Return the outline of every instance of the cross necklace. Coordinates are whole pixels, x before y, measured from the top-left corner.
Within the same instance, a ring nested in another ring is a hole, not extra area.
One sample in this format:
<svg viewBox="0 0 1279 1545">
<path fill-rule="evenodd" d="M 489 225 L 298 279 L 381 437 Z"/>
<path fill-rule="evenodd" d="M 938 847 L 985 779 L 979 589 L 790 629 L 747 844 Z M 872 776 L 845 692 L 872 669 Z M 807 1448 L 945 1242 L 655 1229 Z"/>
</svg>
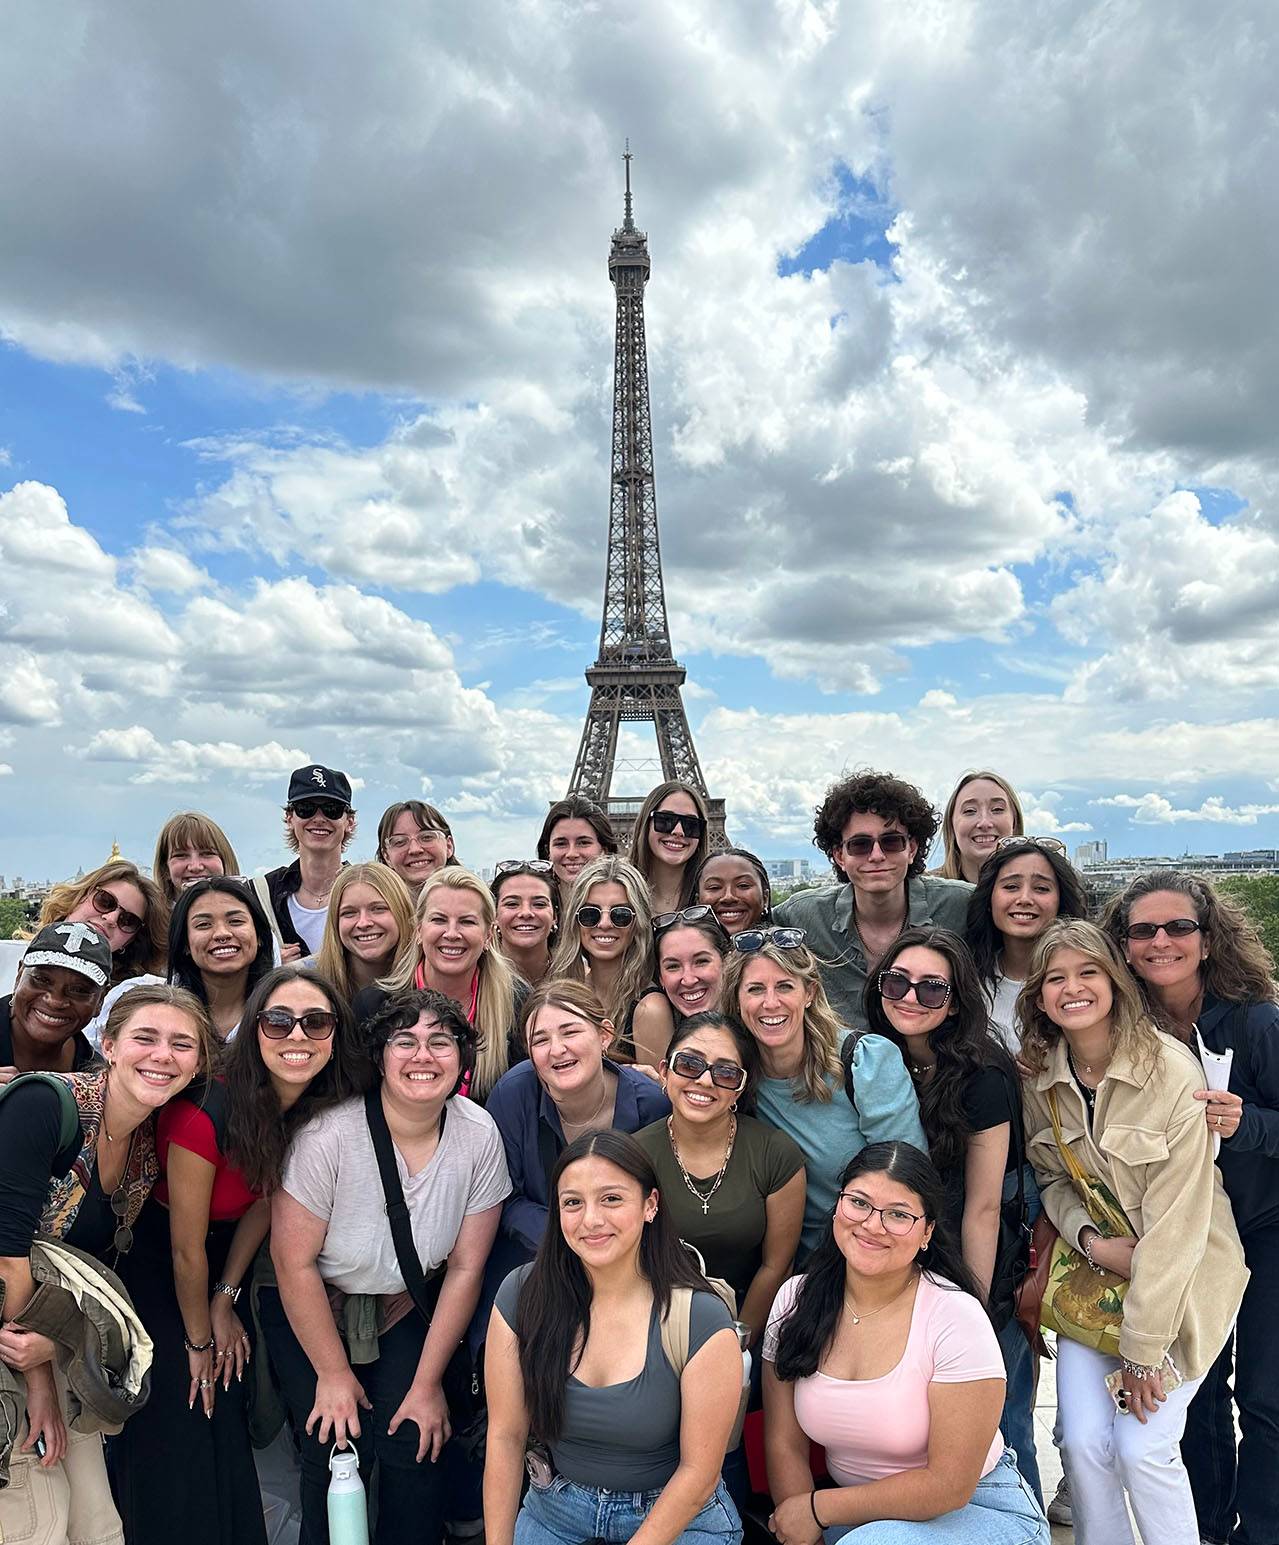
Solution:
<svg viewBox="0 0 1279 1545">
<path fill-rule="evenodd" d="M 729 1135 L 723 1163 L 708 1192 L 702 1193 L 694 1183 L 683 1163 L 675 1136 L 672 1116 L 667 1119 L 668 1132 L 674 1157 L 687 1187 L 701 1204 L 701 1210 L 705 1216 L 709 1213 L 711 1199 L 723 1181 L 733 1152 L 737 1128 L 736 1116 L 732 1115 L 730 1119 Z"/>
</svg>

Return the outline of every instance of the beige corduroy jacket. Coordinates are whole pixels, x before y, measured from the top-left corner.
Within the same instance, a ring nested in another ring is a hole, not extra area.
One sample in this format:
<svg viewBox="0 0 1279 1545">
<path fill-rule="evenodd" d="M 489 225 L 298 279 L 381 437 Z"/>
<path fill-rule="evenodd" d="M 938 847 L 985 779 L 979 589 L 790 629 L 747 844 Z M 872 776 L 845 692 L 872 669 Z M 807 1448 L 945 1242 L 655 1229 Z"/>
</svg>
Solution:
<svg viewBox="0 0 1279 1545">
<path fill-rule="evenodd" d="M 1099 1086 L 1091 1131 L 1083 1098 L 1069 1071 L 1064 1038 L 1056 1043 L 1046 1069 L 1026 1082 L 1023 1093 L 1028 1158 L 1037 1172 L 1046 1213 L 1064 1239 L 1078 1247 L 1080 1231 L 1092 1221 L 1055 1142 L 1047 1094 L 1054 1089 L 1063 1138 L 1089 1175 L 1103 1182 L 1123 1207 L 1137 1237 L 1120 1338 L 1121 1356 L 1144 1366 L 1160 1365 L 1166 1353 L 1188 1381 L 1205 1373 L 1221 1349 L 1235 1319 L 1248 1275 L 1231 1208 L 1215 1165 L 1203 1103 L 1192 1098 L 1206 1083 L 1197 1057 L 1181 1042 L 1159 1033 L 1161 1055 L 1153 1071 L 1116 1054 Z"/>
</svg>

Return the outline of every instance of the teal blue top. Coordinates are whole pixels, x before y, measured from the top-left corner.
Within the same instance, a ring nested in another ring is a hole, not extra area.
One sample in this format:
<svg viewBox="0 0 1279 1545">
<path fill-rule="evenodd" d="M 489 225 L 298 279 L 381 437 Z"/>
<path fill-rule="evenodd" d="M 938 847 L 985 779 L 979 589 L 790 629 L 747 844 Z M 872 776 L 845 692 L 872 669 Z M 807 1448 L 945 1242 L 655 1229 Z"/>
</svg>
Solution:
<svg viewBox="0 0 1279 1545">
<path fill-rule="evenodd" d="M 853 1080 L 856 1108 L 848 1100 L 841 1081 L 829 1080 L 833 1095 L 829 1102 L 803 1101 L 795 1093 L 803 1087 L 798 1079 L 760 1079 L 756 1087 L 756 1114 L 760 1119 L 788 1134 L 804 1153 L 807 1167 L 807 1190 L 800 1248 L 801 1260 L 817 1245 L 836 1204 L 840 1174 L 851 1158 L 871 1143 L 900 1140 L 928 1151 L 912 1080 L 897 1047 L 881 1035 L 861 1034 L 853 1050 Z"/>
</svg>

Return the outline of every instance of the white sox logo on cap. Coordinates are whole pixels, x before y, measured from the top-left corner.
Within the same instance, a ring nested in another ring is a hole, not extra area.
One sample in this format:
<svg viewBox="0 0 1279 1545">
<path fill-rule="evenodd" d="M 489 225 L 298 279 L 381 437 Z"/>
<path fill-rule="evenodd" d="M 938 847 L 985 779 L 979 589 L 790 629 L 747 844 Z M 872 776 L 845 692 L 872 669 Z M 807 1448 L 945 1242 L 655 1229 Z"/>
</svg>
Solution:
<svg viewBox="0 0 1279 1545">
<path fill-rule="evenodd" d="M 323 771 L 320 767 L 314 767 L 311 771 L 311 779 L 321 787 L 327 787 L 326 781 Z"/>
</svg>

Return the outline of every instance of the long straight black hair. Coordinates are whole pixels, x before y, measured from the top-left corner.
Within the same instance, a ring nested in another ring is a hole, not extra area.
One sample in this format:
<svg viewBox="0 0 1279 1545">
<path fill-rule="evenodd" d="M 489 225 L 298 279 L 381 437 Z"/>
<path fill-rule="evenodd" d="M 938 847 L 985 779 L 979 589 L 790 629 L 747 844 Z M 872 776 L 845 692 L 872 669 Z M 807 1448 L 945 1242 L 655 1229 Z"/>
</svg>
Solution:
<svg viewBox="0 0 1279 1545">
<path fill-rule="evenodd" d="M 555 1442 L 563 1428 L 567 1380 L 577 1366 L 591 1328 L 592 1284 L 585 1267 L 566 1241 L 557 1215 L 559 1186 L 566 1168 L 585 1157 L 597 1157 L 613 1165 L 638 1186 L 645 1197 L 658 1189 L 658 1180 L 650 1158 L 632 1136 L 612 1129 L 583 1134 L 563 1150 L 550 1178 L 551 1214 L 535 1259 L 520 1291 L 515 1328 L 530 1428 L 543 1442 Z M 666 1314 L 674 1287 L 711 1291 L 689 1250 L 684 1247 L 660 1198 L 656 1217 L 642 1227 L 637 1266 L 650 1285 L 659 1315 Z"/>
<path fill-rule="evenodd" d="M 943 1215 L 944 1187 L 940 1176 L 928 1156 L 911 1144 L 899 1141 L 868 1145 L 853 1158 L 841 1174 L 840 1191 L 861 1175 L 883 1174 L 917 1195 L 924 1217 L 935 1228 L 927 1246 L 917 1254 L 916 1263 L 935 1283 L 939 1279 L 983 1302 L 977 1283 L 965 1263 L 958 1243 L 945 1224 Z M 777 1378 L 788 1381 L 813 1375 L 834 1336 L 844 1301 L 847 1263 L 834 1238 L 833 1214 L 808 1266 L 792 1308 L 781 1323 L 774 1366 Z"/>
<path fill-rule="evenodd" d="M 169 981 L 190 991 L 203 1003 L 207 1003 L 207 995 L 202 976 L 192 957 L 188 935 L 188 917 L 196 901 L 213 891 L 228 895 L 242 903 L 252 920 L 257 940 L 257 952 L 249 968 L 245 989 L 247 999 L 264 976 L 273 969 L 273 938 L 269 922 L 250 882 L 239 877 L 213 876 L 195 882 L 180 893 L 170 916 L 168 954 Z"/>
</svg>

